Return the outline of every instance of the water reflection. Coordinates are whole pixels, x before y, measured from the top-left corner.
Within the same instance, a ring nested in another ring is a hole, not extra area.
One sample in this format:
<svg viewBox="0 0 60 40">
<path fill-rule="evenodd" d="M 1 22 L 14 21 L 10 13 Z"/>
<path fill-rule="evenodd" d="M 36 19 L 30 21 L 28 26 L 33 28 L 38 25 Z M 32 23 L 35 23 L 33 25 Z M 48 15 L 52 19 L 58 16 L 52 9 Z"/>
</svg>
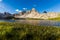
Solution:
<svg viewBox="0 0 60 40">
<path fill-rule="evenodd" d="M 0 20 L 0 22 L 17 22 L 25 24 L 37 25 L 49 26 L 60 26 L 60 21 L 56 21 L 48 20 Z"/>
<path fill-rule="evenodd" d="M 4 19 L 0 19 L 0 22 L 15 22 L 15 20 L 9 19 L 10 20 Z"/>
<path fill-rule="evenodd" d="M 39 25 L 50 26 L 60 26 L 60 22 L 56 21 L 48 20 L 16 20 L 16 22 L 25 23 L 33 25 Z"/>
<path fill-rule="evenodd" d="M 25 25 L 25 23 L 33 25 L 37 25 L 41 22 L 38 22 L 41 20 L 16 20 L 16 22 L 24 23 Z"/>
</svg>

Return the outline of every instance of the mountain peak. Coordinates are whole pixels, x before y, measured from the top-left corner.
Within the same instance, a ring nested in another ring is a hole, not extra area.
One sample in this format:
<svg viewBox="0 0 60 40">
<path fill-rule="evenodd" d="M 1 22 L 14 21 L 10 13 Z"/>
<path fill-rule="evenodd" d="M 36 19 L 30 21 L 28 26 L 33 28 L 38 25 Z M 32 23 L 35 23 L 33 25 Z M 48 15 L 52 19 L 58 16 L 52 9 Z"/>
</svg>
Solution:
<svg viewBox="0 0 60 40">
<path fill-rule="evenodd" d="M 35 8 L 32 8 L 32 11 L 35 11 Z"/>
</svg>

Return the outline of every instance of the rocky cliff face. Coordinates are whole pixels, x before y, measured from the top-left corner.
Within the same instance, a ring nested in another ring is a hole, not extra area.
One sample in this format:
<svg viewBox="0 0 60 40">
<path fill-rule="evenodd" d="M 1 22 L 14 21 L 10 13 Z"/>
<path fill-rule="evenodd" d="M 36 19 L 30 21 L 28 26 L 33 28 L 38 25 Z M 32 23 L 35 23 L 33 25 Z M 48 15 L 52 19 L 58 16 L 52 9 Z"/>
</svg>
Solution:
<svg viewBox="0 0 60 40">
<path fill-rule="evenodd" d="M 49 13 L 43 13 L 41 14 L 36 11 L 35 8 L 31 8 L 33 9 L 31 11 L 27 11 L 24 15 L 19 16 L 15 16 L 15 18 L 36 18 L 43 19 L 54 18 L 58 17 L 58 13 L 53 13 L 55 12 Z"/>
<path fill-rule="evenodd" d="M 5 19 L 9 18 L 9 19 L 13 17 L 13 15 L 8 12 L 3 12 L 5 13 L 0 13 L 0 19 Z"/>
</svg>

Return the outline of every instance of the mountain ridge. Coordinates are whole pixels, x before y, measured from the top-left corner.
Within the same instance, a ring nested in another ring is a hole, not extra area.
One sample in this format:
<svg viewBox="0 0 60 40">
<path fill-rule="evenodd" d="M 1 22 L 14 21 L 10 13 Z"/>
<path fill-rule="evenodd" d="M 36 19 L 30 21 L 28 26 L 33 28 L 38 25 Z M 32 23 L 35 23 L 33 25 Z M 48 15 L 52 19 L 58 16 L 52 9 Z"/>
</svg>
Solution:
<svg viewBox="0 0 60 40">
<path fill-rule="evenodd" d="M 14 17 L 17 18 L 33 18 L 44 19 L 54 18 L 58 17 L 59 14 L 57 13 L 52 12 L 48 13 L 45 13 L 41 14 L 36 11 L 35 8 L 32 8 L 32 10 L 27 12 L 23 15 L 19 16 L 18 15 Z"/>
</svg>

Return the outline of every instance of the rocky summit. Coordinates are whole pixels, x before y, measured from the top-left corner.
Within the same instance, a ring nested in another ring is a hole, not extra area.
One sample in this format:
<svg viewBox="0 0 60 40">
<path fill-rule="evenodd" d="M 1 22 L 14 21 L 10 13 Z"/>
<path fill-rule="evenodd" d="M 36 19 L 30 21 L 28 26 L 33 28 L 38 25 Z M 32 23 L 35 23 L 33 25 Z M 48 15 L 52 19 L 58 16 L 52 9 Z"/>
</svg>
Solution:
<svg viewBox="0 0 60 40">
<path fill-rule="evenodd" d="M 15 18 L 33 18 L 44 19 L 54 18 L 59 17 L 59 13 L 52 12 L 44 13 L 40 13 L 35 10 L 35 8 L 31 8 L 33 9 L 25 12 L 20 12 L 19 15 L 15 15 Z M 20 14 L 21 14 L 21 15 L 20 16 Z"/>
</svg>

